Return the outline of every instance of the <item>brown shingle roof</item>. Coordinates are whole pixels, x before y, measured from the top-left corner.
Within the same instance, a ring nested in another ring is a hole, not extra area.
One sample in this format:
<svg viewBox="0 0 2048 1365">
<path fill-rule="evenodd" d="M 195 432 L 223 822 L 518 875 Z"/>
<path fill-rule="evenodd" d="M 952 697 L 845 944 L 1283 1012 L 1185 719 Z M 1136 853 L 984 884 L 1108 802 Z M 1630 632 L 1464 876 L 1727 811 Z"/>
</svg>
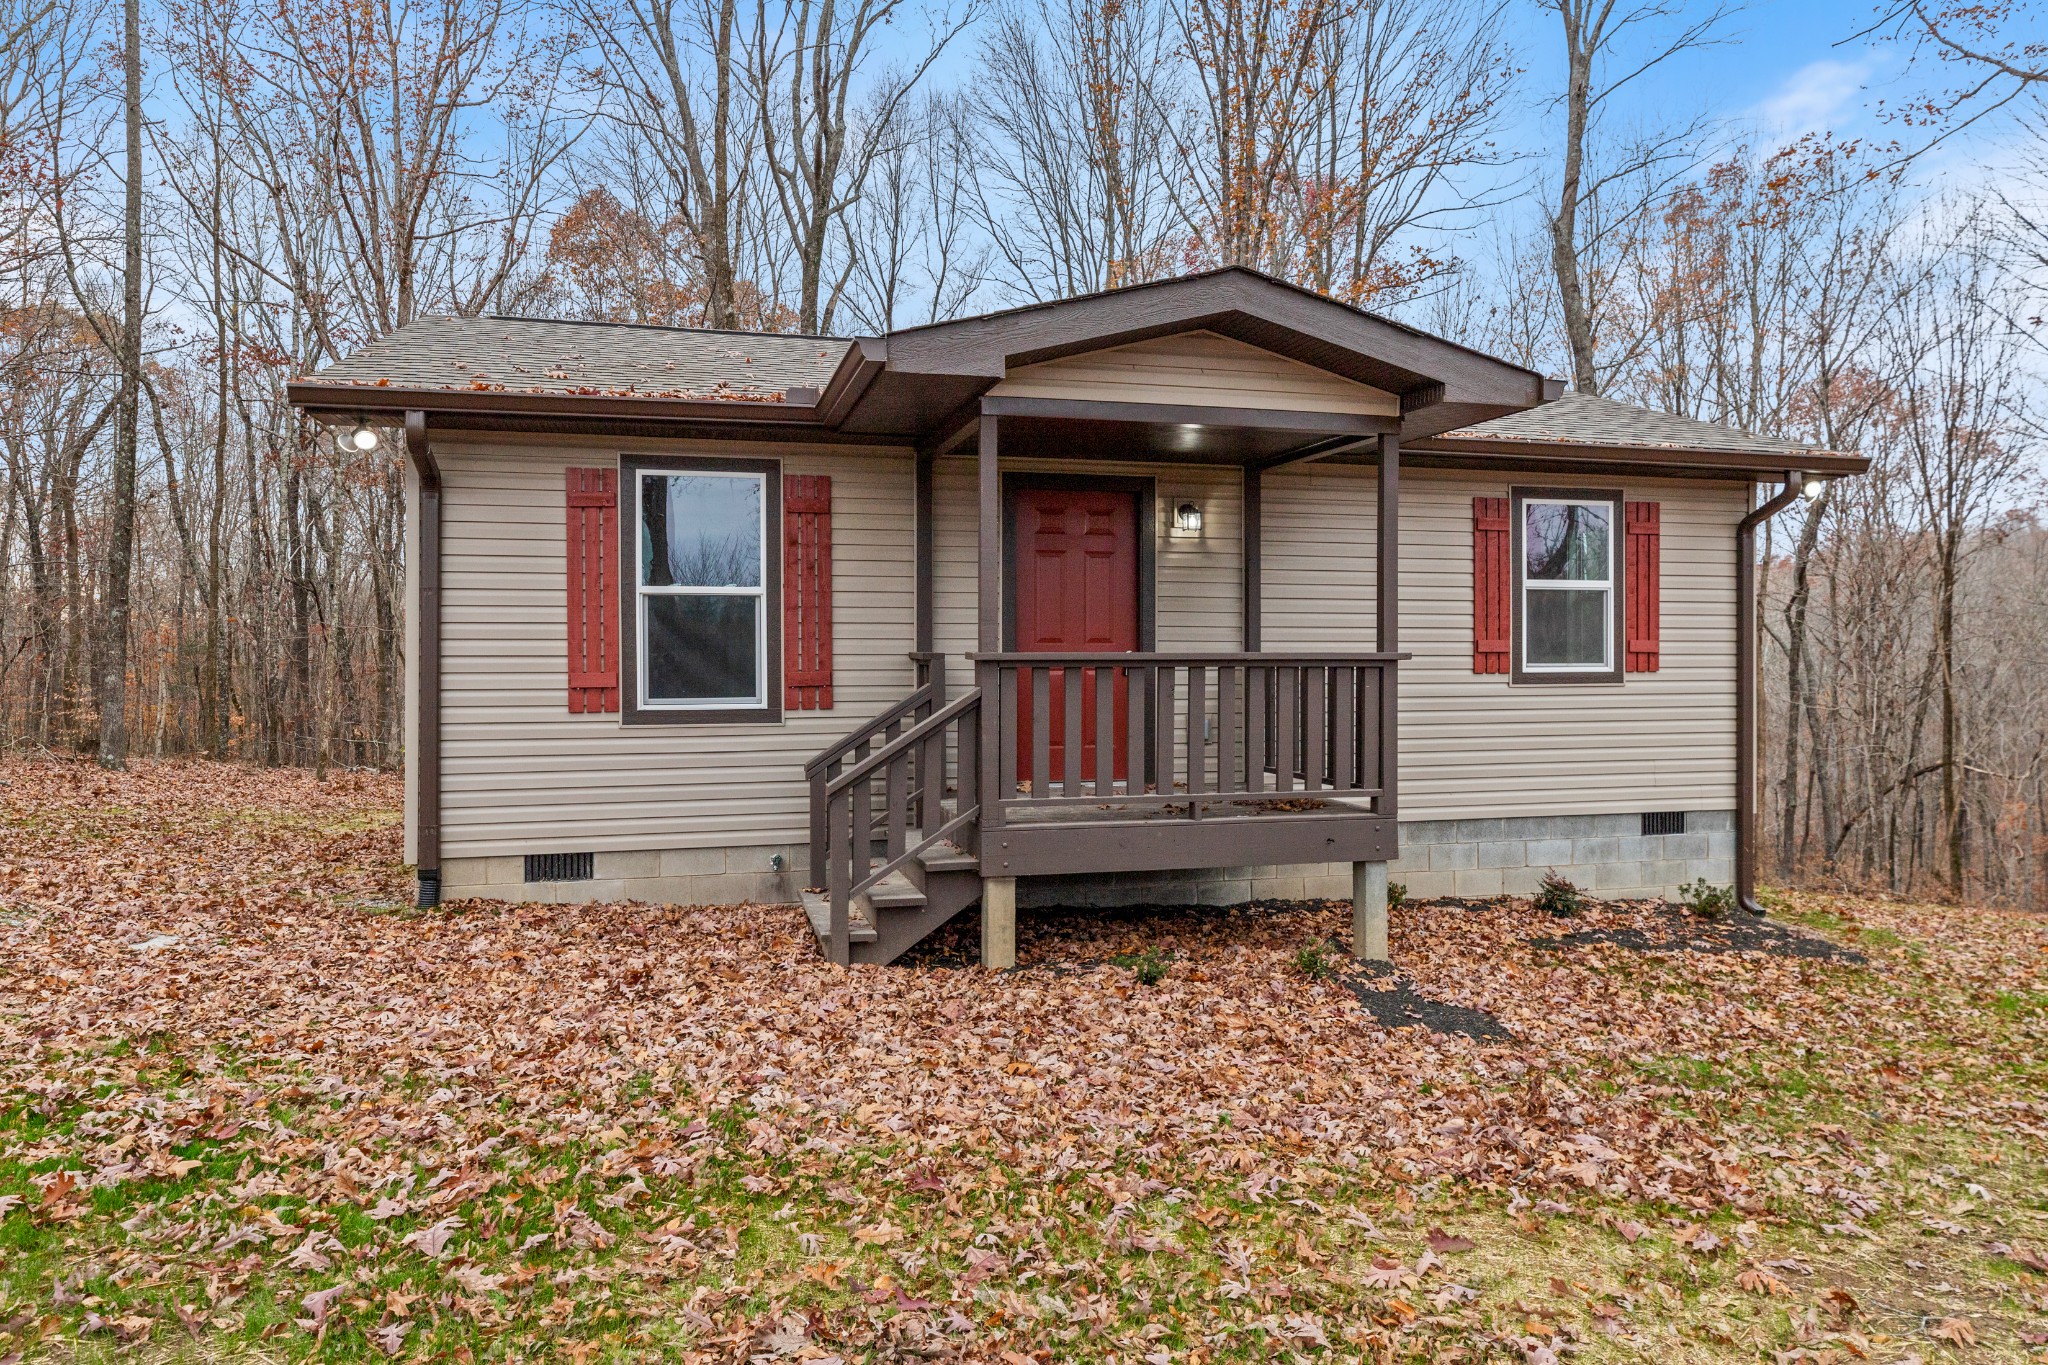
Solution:
<svg viewBox="0 0 2048 1365">
<path fill-rule="evenodd" d="M 1430 438 L 1446 448 L 1454 443 L 1561 445 L 1715 452 L 1744 455 L 1811 455 L 1828 453 L 1799 443 L 1755 435 L 1737 429 L 1577 392 L 1568 392 L 1552 402 Z"/>
<path fill-rule="evenodd" d="M 836 338 L 731 332 L 640 325 L 487 316 L 419 318 L 314 375 L 319 383 L 444 390 L 627 397 L 775 401 L 794 387 L 822 388 L 846 352 L 848 342 Z"/>
</svg>

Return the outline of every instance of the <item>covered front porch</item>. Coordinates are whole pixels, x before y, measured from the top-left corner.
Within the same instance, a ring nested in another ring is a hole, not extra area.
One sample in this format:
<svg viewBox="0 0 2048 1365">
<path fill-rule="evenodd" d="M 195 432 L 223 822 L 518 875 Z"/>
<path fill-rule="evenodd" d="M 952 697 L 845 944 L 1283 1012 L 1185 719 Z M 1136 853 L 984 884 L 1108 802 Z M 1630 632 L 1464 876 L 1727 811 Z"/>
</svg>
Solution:
<svg viewBox="0 0 2048 1365">
<path fill-rule="evenodd" d="M 1013 960 L 1017 878 L 1285 864 L 1352 864 L 1357 870 L 1361 951 L 1384 955 L 1384 863 L 1397 854 L 1399 415 L 1240 409 L 994 395 L 986 395 L 917 450 L 914 692 L 810 761 L 812 918 L 835 961 L 887 961 L 977 899 L 983 904 L 985 962 Z M 1370 547 L 1332 547 L 1332 560 L 1360 566 L 1354 598 L 1371 602 L 1370 638 L 1336 632 L 1266 648 L 1263 491 L 1269 478 L 1313 463 L 1342 464 L 1346 483 L 1371 492 Z M 1175 535 L 1217 533 L 1216 513 L 1228 510 L 1237 592 L 1200 597 L 1157 565 Z M 1174 472 L 1230 496 L 1180 502 Z M 972 489 L 972 561 L 962 561 L 961 499 Z M 1161 618 L 1200 621 L 1200 630 L 1161 631 Z M 972 613 L 941 612 L 972 586 Z M 939 540 L 951 514 L 951 557 Z"/>
</svg>

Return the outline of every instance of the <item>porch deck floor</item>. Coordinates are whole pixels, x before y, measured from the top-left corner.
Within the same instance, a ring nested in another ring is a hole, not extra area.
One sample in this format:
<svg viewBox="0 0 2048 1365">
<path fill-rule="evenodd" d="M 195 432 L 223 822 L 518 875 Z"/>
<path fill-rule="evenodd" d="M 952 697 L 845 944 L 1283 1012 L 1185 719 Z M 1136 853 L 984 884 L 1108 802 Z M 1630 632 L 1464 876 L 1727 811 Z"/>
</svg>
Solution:
<svg viewBox="0 0 2048 1365">
<path fill-rule="evenodd" d="M 1135 821 L 1236 821 L 1319 814 L 1333 818 L 1368 816 L 1375 814 L 1370 798 L 1298 792 L 1214 796 L 1204 793 L 1189 797 L 1165 802 L 1119 800 L 1116 794 L 1089 803 L 1038 804 L 1023 797 L 1003 809 L 1006 824 L 1088 823 Z"/>
</svg>

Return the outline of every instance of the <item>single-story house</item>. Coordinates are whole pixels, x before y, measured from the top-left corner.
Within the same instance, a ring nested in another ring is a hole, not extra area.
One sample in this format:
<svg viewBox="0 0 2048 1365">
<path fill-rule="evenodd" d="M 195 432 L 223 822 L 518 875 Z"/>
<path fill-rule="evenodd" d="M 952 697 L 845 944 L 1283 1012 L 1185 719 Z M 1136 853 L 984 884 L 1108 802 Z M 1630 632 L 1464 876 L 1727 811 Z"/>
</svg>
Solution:
<svg viewBox="0 0 2048 1365">
<path fill-rule="evenodd" d="M 1352 896 L 1361 951 L 1384 956 L 1387 878 L 1416 896 L 1528 893 L 1550 868 L 1599 896 L 1668 895 L 1697 877 L 1752 893 L 1753 529 L 1813 481 L 1861 472 L 1865 461 L 1574 393 L 1541 374 L 1244 269 L 1226 269 L 869 337 L 833 338 L 498 317 L 422 318 L 290 388 L 291 401 L 354 446 L 401 429 L 409 477 L 406 845 L 423 897 L 802 903 L 835 961 L 887 961 L 970 904 L 983 905 L 984 961 L 1011 962 L 1018 905 Z"/>
</svg>

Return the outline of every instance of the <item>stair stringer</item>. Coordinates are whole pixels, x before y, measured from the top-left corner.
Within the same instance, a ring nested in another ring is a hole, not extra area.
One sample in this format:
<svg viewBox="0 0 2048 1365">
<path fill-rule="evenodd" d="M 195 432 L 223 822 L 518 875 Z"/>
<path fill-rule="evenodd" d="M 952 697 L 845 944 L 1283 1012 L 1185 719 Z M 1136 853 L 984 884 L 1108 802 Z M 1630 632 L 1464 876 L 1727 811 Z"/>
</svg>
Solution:
<svg viewBox="0 0 2048 1365">
<path fill-rule="evenodd" d="M 925 906 L 918 909 L 875 909 L 876 937 L 873 941 L 852 943 L 851 957 L 855 963 L 889 964 L 971 905 L 980 901 L 983 880 L 977 870 L 924 871 Z"/>
</svg>

